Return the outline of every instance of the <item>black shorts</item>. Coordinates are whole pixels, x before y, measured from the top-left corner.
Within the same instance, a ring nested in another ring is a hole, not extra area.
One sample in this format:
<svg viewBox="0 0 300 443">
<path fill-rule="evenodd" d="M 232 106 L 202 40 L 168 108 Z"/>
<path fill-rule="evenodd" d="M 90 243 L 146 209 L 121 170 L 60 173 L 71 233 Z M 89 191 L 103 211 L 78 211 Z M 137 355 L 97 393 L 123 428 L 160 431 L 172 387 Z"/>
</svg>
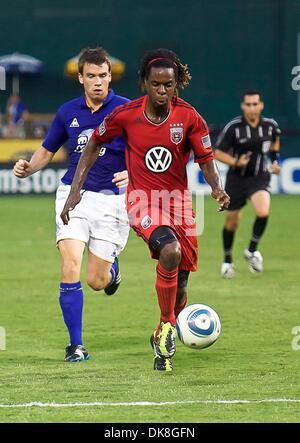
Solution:
<svg viewBox="0 0 300 443">
<path fill-rule="evenodd" d="M 257 176 L 242 177 L 232 174 L 228 174 L 226 181 L 225 189 L 230 198 L 230 204 L 227 210 L 237 210 L 243 207 L 246 203 L 249 198 L 256 192 L 261 190 L 265 190 L 270 192 L 270 183 L 271 173 L 265 173 Z"/>
</svg>

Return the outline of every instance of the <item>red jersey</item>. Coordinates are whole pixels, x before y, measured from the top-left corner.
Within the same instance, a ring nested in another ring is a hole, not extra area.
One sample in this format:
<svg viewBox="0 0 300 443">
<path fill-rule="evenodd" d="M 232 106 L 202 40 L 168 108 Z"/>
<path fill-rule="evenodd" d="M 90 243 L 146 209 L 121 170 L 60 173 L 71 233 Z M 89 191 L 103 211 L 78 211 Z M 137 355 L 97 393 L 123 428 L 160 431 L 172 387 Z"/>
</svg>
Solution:
<svg viewBox="0 0 300 443">
<path fill-rule="evenodd" d="M 165 190 L 169 191 L 176 190 L 182 191 L 186 190 L 188 185 L 187 181 L 186 166 L 192 150 L 194 154 L 194 161 L 198 163 L 206 163 L 214 158 L 207 124 L 194 108 L 182 99 L 175 97 L 170 104 L 169 114 L 163 122 L 155 124 L 146 117 L 145 110 L 147 95 L 120 106 L 107 116 L 93 134 L 93 140 L 99 145 L 111 141 L 114 137 L 123 135 L 127 141 L 126 162 L 129 178 L 128 193 L 134 190 L 142 190 L 149 194 L 154 190 Z"/>
</svg>

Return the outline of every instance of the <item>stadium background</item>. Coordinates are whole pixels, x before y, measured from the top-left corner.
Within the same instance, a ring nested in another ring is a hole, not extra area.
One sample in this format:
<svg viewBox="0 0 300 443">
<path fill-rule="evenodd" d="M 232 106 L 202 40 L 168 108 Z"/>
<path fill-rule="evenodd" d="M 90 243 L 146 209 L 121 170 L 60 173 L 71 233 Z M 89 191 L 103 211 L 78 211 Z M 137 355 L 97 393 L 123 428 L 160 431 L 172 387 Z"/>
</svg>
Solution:
<svg viewBox="0 0 300 443">
<path fill-rule="evenodd" d="M 0 38 L 2 55 L 15 51 L 30 54 L 42 60 L 45 66 L 45 75 L 39 79 L 23 78 L 21 88 L 24 100 L 33 112 L 54 112 L 61 103 L 76 96 L 82 90 L 76 82 L 64 78 L 63 72 L 65 60 L 77 54 L 82 47 L 101 45 L 126 63 L 126 76 L 115 85 L 120 94 L 134 98 L 140 94 L 137 88 L 137 67 L 141 56 L 146 49 L 159 46 L 173 48 L 190 67 L 193 77 L 191 85 L 184 93 L 184 97 L 204 112 L 211 126 L 221 126 L 237 113 L 241 93 L 245 88 L 254 87 L 262 90 L 266 100 L 266 114 L 274 115 L 285 129 L 299 128 L 299 118 L 297 111 L 297 96 L 291 87 L 291 68 L 297 64 L 297 36 L 300 19 L 300 2 L 293 0 L 253 0 L 242 2 L 235 0 L 197 0 L 166 0 L 157 7 L 147 1 L 113 0 L 91 1 L 86 5 L 80 0 L 32 0 L 28 3 L 12 1 L 1 5 L 1 15 Z M 4 100 L 9 90 L 8 84 L 8 91 L 2 94 Z"/>
<path fill-rule="evenodd" d="M 59 256 L 54 245 L 54 196 L 8 196 L 4 194 L 53 193 L 63 166 L 61 159 L 41 175 L 35 174 L 31 181 L 13 181 L 9 159 L 37 148 L 41 140 L 0 140 L 0 163 L 1 227 L 0 250 L 0 325 L 6 332 L 6 350 L 0 353 L 1 382 L 0 387 L 0 421 L 83 422 L 194 422 L 198 421 L 261 422 L 299 422 L 299 342 L 299 210 L 299 195 L 275 195 L 272 200 L 272 215 L 261 245 L 266 269 L 261 276 L 250 274 L 241 254 L 247 244 L 254 214 L 248 204 L 235 242 L 236 278 L 229 282 L 220 278 L 222 214 L 216 214 L 216 203 L 208 197 L 205 201 L 205 228 L 200 240 L 200 271 L 190 276 L 189 303 L 201 302 L 215 307 L 221 318 L 223 329 L 221 339 L 202 354 L 194 353 L 179 344 L 174 377 L 160 378 L 153 370 L 148 338 L 158 315 L 153 285 L 154 266 L 142 241 L 132 234 L 122 257 L 123 282 L 117 298 L 107 298 L 90 290 L 82 277 L 85 293 L 85 341 L 93 359 L 85 365 L 70 367 L 63 362 L 66 334 L 58 304 Z M 20 81 L 21 96 L 31 113 L 53 114 L 61 103 L 81 93 L 78 83 L 63 76 L 65 62 L 83 47 L 101 45 L 127 64 L 124 78 L 112 85 L 118 93 L 133 98 L 139 95 L 137 84 L 137 67 L 143 50 L 158 46 L 172 47 L 190 67 L 193 77 L 190 88 L 181 96 L 196 106 L 208 122 L 214 139 L 224 124 L 239 112 L 240 93 L 252 87 L 262 89 L 266 106 L 264 114 L 275 118 L 283 129 L 282 155 L 291 166 L 284 192 L 299 194 L 300 164 L 298 92 L 292 89 L 292 68 L 299 65 L 300 1 L 292 0 L 167 0 L 157 3 L 143 1 L 109 0 L 84 2 L 77 0 L 33 0 L 26 2 L 13 0 L 1 5 L 0 24 L 0 56 L 17 51 L 37 57 L 44 63 L 45 73 L 39 78 L 22 77 Z M 34 402 L 53 404 L 82 403 L 78 408 L 34 407 L 1 408 L 6 405 Z M 11 88 L 11 80 L 8 76 L 6 91 L 0 91 L 0 107 L 2 114 Z M 153 406 L 122 406 L 120 402 L 140 402 L 154 402 Z M 202 181 L 193 169 L 189 177 L 196 188 Z M 162 406 L 160 401 L 172 401 L 174 405 Z M 92 406 L 96 400 L 102 404 Z"/>
<path fill-rule="evenodd" d="M 156 7 L 145 1 L 135 2 L 134 8 L 130 0 L 100 1 L 90 1 L 86 7 L 80 0 L 52 1 L 33 1 L 27 3 L 12 1 L 1 6 L 0 29 L 1 55 L 14 52 L 26 53 L 36 57 L 44 63 L 44 74 L 39 77 L 22 76 L 20 80 L 21 97 L 32 113 L 54 114 L 61 103 L 82 93 L 77 80 L 65 78 L 64 67 L 67 60 L 77 54 L 82 47 L 102 45 L 114 56 L 124 61 L 126 67 L 125 74 L 121 80 L 112 84 L 119 94 L 135 99 L 139 94 L 137 83 L 137 69 L 141 56 L 146 49 L 159 46 L 173 48 L 189 66 L 193 76 L 191 86 L 180 95 L 195 106 L 208 122 L 213 140 L 224 125 L 239 112 L 241 92 L 252 87 L 262 90 L 265 101 L 264 115 L 275 117 L 283 131 L 282 142 L 282 154 L 283 158 L 300 156 L 299 129 L 300 109 L 298 102 L 300 93 L 292 89 L 292 68 L 300 64 L 300 49 L 297 45 L 300 19 L 300 2 L 293 0 L 249 0 L 242 3 L 237 0 L 188 1 L 168 0 Z M 288 165 L 279 181 L 287 174 L 283 187 L 280 182 L 274 189 L 288 193 L 300 193 L 300 165 L 297 160 Z M 6 91 L 0 91 L 0 111 L 4 112 L 5 103 L 11 91 L 11 77 L 7 76 Z M 16 184 L 8 183 L 5 175 L 0 186 L 1 193 L 15 192 Z M 192 182 L 201 186 L 202 178 L 194 169 L 191 173 Z M 24 149 L 21 143 L 19 151 L 27 151 L 28 142 Z M 5 148 L 0 140 L 2 156 Z"/>
</svg>

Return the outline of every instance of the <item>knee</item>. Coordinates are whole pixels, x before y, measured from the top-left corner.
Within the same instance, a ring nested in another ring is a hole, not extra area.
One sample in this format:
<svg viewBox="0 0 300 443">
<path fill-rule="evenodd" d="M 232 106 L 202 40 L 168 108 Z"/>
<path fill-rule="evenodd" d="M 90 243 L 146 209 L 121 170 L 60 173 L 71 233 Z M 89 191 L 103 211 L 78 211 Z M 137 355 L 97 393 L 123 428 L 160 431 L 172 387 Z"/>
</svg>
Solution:
<svg viewBox="0 0 300 443">
<path fill-rule="evenodd" d="M 107 280 L 104 276 L 88 276 L 87 279 L 87 283 L 93 290 L 98 291 L 99 291 L 105 288 L 109 282 Z"/>
<path fill-rule="evenodd" d="M 268 218 L 269 214 L 269 211 L 267 210 L 258 210 L 260 211 L 256 211 L 256 217 L 261 218 Z"/>
<path fill-rule="evenodd" d="M 69 259 L 64 259 L 62 263 L 62 272 L 66 279 L 71 278 L 71 279 L 74 278 L 74 275 L 79 275 L 80 273 L 81 261 L 75 258 L 67 258 Z"/>
<path fill-rule="evenodd" d="M 161 263 L 164 268 L 170 271 L 176 268 L 179 264 L 181 260 L 181 247 L 179 241 L 175 241 L 173 242 L 165 245 L 162 249 L 160 253 L 160 257 L 159 258 Z"/>
<path fill-rule="evenodd" d="M 225 226 L 226 230 L 233 232 L 236 231 L 239 225 L 239 219 L 227 219 L 225 223 Z"/>
</svg>

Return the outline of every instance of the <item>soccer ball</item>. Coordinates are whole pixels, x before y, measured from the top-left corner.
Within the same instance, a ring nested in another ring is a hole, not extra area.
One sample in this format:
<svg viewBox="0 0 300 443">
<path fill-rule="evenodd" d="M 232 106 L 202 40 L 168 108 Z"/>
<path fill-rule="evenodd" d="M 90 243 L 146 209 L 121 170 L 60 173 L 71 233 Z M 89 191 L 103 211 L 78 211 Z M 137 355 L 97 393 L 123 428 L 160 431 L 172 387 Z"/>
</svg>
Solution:
<svg viewBox="0 0 300 443">
<path fill-rule="evenodd" d="M 184 308 L 179 314 L 176 321 L 176 329 L 177 335 L 182 343 L 187 346 L 194 349 L 202 349 L 210 346 L 219 338 L 221 331 L 221 323 L 218 314 L 209 306 L 201 304 L 193 304 Z"/>
</svg>

